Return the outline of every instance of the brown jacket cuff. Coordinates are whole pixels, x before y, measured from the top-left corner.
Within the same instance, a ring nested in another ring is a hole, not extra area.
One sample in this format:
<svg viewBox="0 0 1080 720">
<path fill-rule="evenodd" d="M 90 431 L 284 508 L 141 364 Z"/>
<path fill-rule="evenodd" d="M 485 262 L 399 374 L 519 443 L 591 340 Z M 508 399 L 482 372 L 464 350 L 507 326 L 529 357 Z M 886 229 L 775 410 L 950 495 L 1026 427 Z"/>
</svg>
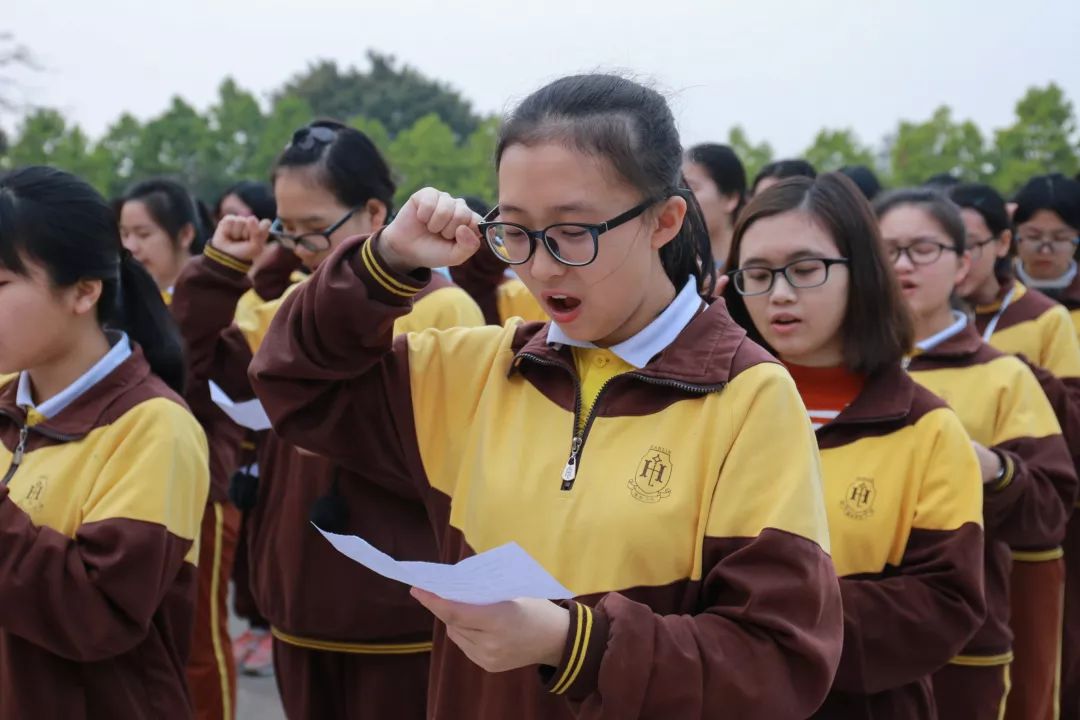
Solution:
<svg viewBox="0 0 1080 720">
<path fill-rule="evenodd" d="M 601 662 L 607 647 L 609 623 L 606 614 L 601 610 L 572 601 L 564 603 L 570 613 L 570 622 L 565 649 L 558 666 L 553 668 L 547 666 L 541 667 L 541 678 L 547 691 L 553 694 L 562 695 L 579 702 L 597 689 Z"/>
<path fill-rule="evenodd" d="M 379 255 L 378 250 L 380 231 L 361 243 L 359 248 L 347 261 L 367 288 L 370 298 L 391 305 L 407 305 L 431 280 L 431 270 L 421 269 L 407 275 L 391 270 Z"/>
<path fill-rule="evenodd" d="M 252 262 L 242 260 L 215 248 L 208 242 L 204 249 L 204 255 L 208 261 L 206 265 L 235 279 L 245 277 L 252 266 Z"/>
</svg>

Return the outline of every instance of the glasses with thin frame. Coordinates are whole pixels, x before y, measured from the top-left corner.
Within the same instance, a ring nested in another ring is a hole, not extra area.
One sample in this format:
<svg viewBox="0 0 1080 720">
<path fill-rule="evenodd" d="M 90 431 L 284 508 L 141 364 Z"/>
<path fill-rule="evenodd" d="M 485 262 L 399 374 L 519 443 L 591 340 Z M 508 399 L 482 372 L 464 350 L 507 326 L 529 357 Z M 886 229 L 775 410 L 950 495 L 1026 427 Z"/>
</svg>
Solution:
<svg viewBox="0 0 1080 720">
<path fill-rule="evenodd" d="M 737 292 L 744 296 L 764 295 L 772 291 L 777 276 L 782 275 L 790 286 L 797 289 L 807 289 L 822 286 L 828 281 L 831 268 L 836 265 L 848 265 L 850 260 L 843 258 L 802 258 L 780 267 L 750 266 L 737 269 L 727 273 L 731 278 Z"/>
<path fill-rule="evenodd" d="M 291 234 L 284 231 L 284 227 L 280 218 L 276 219 L 270 227 L 270 235 L 283 246 L 290 250 L 294 250 L 299 246 L 313 253 L 323 252 L 331 247 L 331 236 L 347 222 L 362 207 L 358 206 L 350 209 L 338 220 L 322 231 L 316 231 L 298 234 Z"/>
</svg>

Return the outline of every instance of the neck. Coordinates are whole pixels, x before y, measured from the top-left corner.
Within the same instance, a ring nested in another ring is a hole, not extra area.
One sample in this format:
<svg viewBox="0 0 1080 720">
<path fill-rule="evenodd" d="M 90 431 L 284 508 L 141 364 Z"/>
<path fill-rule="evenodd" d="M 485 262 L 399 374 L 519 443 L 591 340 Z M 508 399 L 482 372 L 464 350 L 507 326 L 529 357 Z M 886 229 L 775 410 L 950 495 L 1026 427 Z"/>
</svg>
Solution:
<svg viewBox="0 0 1080 720">
<path fill-rule="evenodd" d="M 72 334 L 69 344 L 55 359 L 28 370 L 31 384 L 32 396 L 36 405 L 40 405 L 63 391 L 96 364 L 111 348 L 103 331 L 94 321 L 87 328 Z"/>
<path fill-rule="evenodd" d="M 725 227 L 715 230 L 717 231 L 710 230 L 710 241 L 714 262 L 720 265 L 726 265 L 733 235 L 730 228 Z"/>
<path fill-rule="evenodd" d="M 608 347 L 621 343 L 637 334 L 646 327 L 670 305 L 677 293 L 676 289 L 667 276 L 661 266 L 659 270 L 660 278 L 650 283 L 650 288 L 640 304 L 623 325 L 609 336 L 594 343 L 601 347 Z"/>
<path fill-rule="evenodd" d="M 931 337 L 951 326 L 955 321 L 951 306 L 946 305 L 924 316 L 914 318 L 916 337 L 919 342 Z"/>
<path fill-rule="evenodd" d="M 995 275 L 993 273 L 966 299 L 977 306 L 988 305 L 996 301 L 1001 291 L 1001 285 L 998 281 Z"/>
<path fill-rule="evenodd" d="M 839 367 L 844 365 L 843 346 L 842 338 L 838 335 L 827 343 L 815 349 L 801 353 L 786 353 L 779 355 L 782 362 L 789 365 L 795 365 L 810 368 L 820 368 Z"/>
</svg>

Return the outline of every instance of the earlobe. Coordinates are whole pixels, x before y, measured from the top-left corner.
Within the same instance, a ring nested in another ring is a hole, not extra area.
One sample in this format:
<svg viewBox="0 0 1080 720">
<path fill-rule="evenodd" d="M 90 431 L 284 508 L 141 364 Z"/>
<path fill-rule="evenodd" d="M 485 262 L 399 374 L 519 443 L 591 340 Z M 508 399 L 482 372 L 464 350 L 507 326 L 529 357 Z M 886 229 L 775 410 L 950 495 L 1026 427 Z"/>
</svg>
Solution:
<svg viewBox="0 0 1080 720">
<path fill-rule="evenodd" d="M 84 315 L 95 310 L 101 296 L 103 285 L 101 280 L 95 279 L 93 280 L 80 280 L 73 288 L 74 293 L 73 310 L 76 315 Z"/>
<path fill-rule="evenodd" d="M 366 211 L 370 217 L 372 229 L 376 229 L 386 224 L 388 217 L 388 210 L 385 204 L 378 200 L 373 198 L 368 200 L 366 204 Z"/>
<path fill-rule="evenodd" d="M 185 253 L 189 253 L 195 238 L 195 229 L 193 225 L 189 223 L 182 228 L 178 238 L 180 247 Z"/>
</svg>

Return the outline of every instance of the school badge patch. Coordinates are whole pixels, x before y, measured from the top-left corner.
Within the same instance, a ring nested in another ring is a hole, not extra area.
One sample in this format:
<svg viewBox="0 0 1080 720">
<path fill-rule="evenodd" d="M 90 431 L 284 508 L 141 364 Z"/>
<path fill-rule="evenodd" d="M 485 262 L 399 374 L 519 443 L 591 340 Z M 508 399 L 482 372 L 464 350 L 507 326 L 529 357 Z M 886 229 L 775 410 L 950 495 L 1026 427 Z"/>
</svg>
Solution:
<svg viewBox="0 0 1080 720">
<path fill-rule="evenodd" d="M 665 448 L 653 446 L 641 459 L 636 469 L 634 477 L 628 481 L 628 487 L 633 497 L 641 502 L 652 503 L 657 502 L 671 494 L 669 487 L 672 470 L 670 451 Z"/>
<path fill-rule="evenodd" d="M 860 477 L 850 484 L 846 492 L 842 505 L 845 515 L 853 519 L 860 520 L 870 517 L 874 511 L 873 507 L 876 496 L 876 490 L 873 479 Z"/>
</svg>

